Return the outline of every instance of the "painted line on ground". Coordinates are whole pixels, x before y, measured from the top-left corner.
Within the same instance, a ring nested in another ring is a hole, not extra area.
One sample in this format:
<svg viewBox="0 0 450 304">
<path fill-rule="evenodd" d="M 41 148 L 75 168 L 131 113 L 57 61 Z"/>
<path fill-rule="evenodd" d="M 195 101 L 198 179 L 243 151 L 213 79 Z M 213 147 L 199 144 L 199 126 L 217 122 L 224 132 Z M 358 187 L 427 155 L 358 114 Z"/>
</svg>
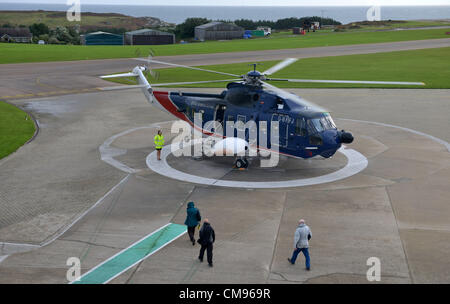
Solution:
<svg viewBox="0 0 450 304">
<path fill-rule="evenodd" d="M 128 179 L 130 175 L 129 174 L 125 177 L 117 184 L 112 188 L 104 195 L 93 205 L 81 214 L 73 221 L 67 226 L 66 226 L 58 233 L 49 240 L 38 245 L 32 244 L 20 243 L 0 242 L 0 246 L 2 246 L 2 251 L 6 250 L 5 247 L 9 250 L 14 249 L 16 252 L 25 252 L 44 247 L 48 245 L 53 242 L 60 237 L 76 224 L 79 221 L 91 211 L 96 207 L 100 205 L 105 199 L 107 197 L 122 184 Z M 15 249 L 22 246 L 25 250 L 15 250 Z"/>
<path fill-rule="evenodd" d="M 105 141 L 99 148 L 100 156 L 101 160 L 118 169 L 124 172 L 131 174 L 140 172 L 142 170 L 131 168 L 125 164 L 115 159 L 115 157 L 127 154 L 127 149 L 111 147 L 111 144 L 118 138 L 138 130 L 146 129 L 159 128 L 161 123 L 155 123 L 148 126 L 138 127 L 127 130 L 112 136 Z"/>
<path fill-rule="evenodd" d="M 183 235 L 187 232 L 186 226 L 177 224 L 169 223 L 146 236 L 118 253 L 92 269 L 79 278 L 79 280 L 72 282 L 72 284 L 106 284 L 137 264 L 155 253 Z"/>
<path fill-rule="evenodd" d="M 170 166 L 167 162 L 167 157 L 179 148 L 177 144 L 174 144 L 163 147 L 161 155 L 161 161 L 156 160 L 156 151 L 154 151 L 147 156 L 146 162 L 148 167 L 155 172 L 161 175 L 174 179 L 182 181 L 213 186 L 253 189 L 265 189 L 282 188 L 308 186 L 332 182 L 347 178 L 360 172 L 366 168 L 368 164 L 367 158 L 356 150 L 346 148 L 345 146 L 341 147 L 338 151 L 348 158 L 348 162 L 344 167 L 334 172 L 320 176 L 311 178 L 296 179 L 283 181 L 257 182 L 243 181 L 235 181 L 215 179 L 189 174 L 178 170 Z"/>
<path fill-rule="evenodd" d="M 96 87 L 94 88 L 87 88 L 83 89 L 67 90 L 55 91 L 37 92 L 39 93 L 22 94 L 14 95 L 0 96 L 0 99 L 22 99 L 26 97 L 51 97 L 55 96 L 64 95 L 79 94 L 89 92 L 94 92 L 101 91 L 101 87 Z"/>
<path fill-rule="evenodd" d="M 39 246 L 43 247 L 51 243 L 57 239 L 70 229 L 72 227 L 88 213 L 103 202 L 105 198 L 111 194 L 113 192 L 121 185 L 126 181 L 127 181 L 130 176 L 129 174 L 125 177 L 117 184 L 112 188 L 101 198 L 93 205 L 76 218 L 71 224 L 67 226 L 60 232 L 48 241 Z"/>
<path fill-rule="evenodd" d="M 418 131 L 404 127 L 389 124 L 377 122 L 360 120 L 337 118 L 338 119 L 346 121 L 357 122 L 372 124 L 381 126 L 394 128 L 406 131 L 415 134 L 426 137 L 436 142 L 445 146 L 449 153 L 450 151 L 450 144 L 446 141 L 428 134 Z"/>
</svg>

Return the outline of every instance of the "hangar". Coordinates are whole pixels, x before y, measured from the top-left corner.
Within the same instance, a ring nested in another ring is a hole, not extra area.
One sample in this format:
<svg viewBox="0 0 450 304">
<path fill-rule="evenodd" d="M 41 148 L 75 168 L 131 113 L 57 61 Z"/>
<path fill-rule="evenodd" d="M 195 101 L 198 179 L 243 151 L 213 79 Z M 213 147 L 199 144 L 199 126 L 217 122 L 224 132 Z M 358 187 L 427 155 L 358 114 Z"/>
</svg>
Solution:
<svg viewBox="0 0 450 304">
<path fill-rule="evenodd" d="M 218 22 L 213 22 L 205 24 L 195 27 L 195 36 L 196 40 L 204 41 L 207 40 L 225 40 L 232 39 L 243 38 L 244 33 L 244 29 L 232 23 Z"/>
<path fill-rule="evenodd" d="M 155 30 L 151 29 L 142 29 L 125 33 L 125 44 L 130 45 L 153 45 L 174 44 L 175 42 L 175 35 L 170 33 Z"/>
<path fill-rule="evenodd" d="M 97 31 L 99 32 L 88 33 L 90 34 L 81 35 L 81 43 L 84 45 L 123 45 L 123 35 L 114 34 L 105 32 Z"/>
</svg>

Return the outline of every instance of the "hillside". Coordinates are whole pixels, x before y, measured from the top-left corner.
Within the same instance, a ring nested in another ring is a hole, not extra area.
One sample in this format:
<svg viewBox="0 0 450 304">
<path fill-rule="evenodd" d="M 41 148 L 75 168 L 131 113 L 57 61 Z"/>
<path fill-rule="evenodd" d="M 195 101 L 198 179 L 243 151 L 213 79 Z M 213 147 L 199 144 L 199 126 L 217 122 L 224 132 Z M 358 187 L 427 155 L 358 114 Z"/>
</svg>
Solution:
<svg viewBox="0 0 450 304">
<path fill-rule="evenodd" d="M 367 21 L 353 22 L 348 24 L 335 26 L 337 30 L 351 30 L 356 31 L 360 30 L 365 31 L 380 31 L 384 30 L 405 29 L 417 28 L 430 27 L 437 27 L 450 26 L 450 19 L 444 20 L 391 20 L 371 21 Z"/>
<path fill-rule="evenodd" d="M 81 18 L 81 22 L 69 22 L 66 17 L 66 12 L 56 11 L 0 11 L 0 27 L 4 27 L 6 24 L 12 27 L 23 26 L 27 27 L 35 23 L 44 23 L 51 28 L 54 28 L 58 26 L 72 26 L 79 24 L 81 32 L 87 32 L 99 29 L 122 29 L 129 31 L 149 27 L 159 28 L 164 27 L 174 27 L 175 25 L 160 20 L 160 19 L 152 17 L 138 17 L 140 18 L 114 13 L 95 13 L 83 12 Z"/>
</svg>

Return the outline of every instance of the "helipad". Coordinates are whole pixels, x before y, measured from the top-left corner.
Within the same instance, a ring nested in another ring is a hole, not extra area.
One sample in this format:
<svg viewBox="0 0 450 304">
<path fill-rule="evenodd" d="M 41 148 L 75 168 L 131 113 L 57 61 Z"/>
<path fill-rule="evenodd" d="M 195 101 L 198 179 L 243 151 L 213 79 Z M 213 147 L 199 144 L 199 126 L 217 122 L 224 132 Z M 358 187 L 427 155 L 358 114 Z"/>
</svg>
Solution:
<svg viewBox="0 0 450 304">
<path fill-rule="evenodd" d="M 280 181 L 275 180 L 262 182 L 237 180 L 239 181 L 215 179 L 204 177 L 183 172 L 172 167 L 168 164 L 167 157 L 178 148 L 174 148 L 175 144 L 167 146 L 163 148 L 161 155 L 161 162 L 156 159 L 156 152 L 153 152 L 147 156 L 146 161 L 148 167 L 155 172 L 170 178 L 200 184 L 223 187 L 246 188 L 258 188 L 265 189 L 276 188 L 297 187 L 314 185 L 332 182 L 349 177 L 362 171 L 367 167 L 368 159 L 355 150 L 343 147 L 337 151 L 347 157 L 347 163 L 345 167 L 331 173 L 311 178 L 305 178 Z M 209 170 L 205 165 L 204 171 Z"/>
</svg>

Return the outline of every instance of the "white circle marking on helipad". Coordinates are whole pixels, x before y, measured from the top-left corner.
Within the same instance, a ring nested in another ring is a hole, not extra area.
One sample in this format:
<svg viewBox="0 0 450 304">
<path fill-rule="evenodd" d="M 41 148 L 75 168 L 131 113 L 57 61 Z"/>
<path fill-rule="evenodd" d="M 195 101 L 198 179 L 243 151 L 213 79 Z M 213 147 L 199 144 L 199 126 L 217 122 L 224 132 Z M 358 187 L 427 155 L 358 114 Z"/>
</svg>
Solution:
<svg viewBox="0 0 450 304">
<path fill-rule="evenodd" d="M 187 182 L 213 186 L 240 188 L 257 188 L 261 189 L 272 188 L 282 188 L 308 186 L 332 182 L 346 178 L 356 174 L 360 172 L 366 168 L 368 164 L 367 158 L 356 150 L 341 147 L 338 151 L 347 157 L 348 161 L 345 167 L 331 173 L 316 177 L 283 181 L 260 182 L 246 181 L 237 181 L 223 180 L 203 177 L 186 173 L 173 168 L 167 163 L 167 157 L 179 148 L 177 147 L 172 148 L 172 144 L 163 148 L 161 152 L 161 159 L 159 162 L 156 157 L 156 151 L 154 151 L 147 156 L 146 161 L 148 167 L 155 172 L 161 175 L 174 179 Z"/>
</svg>

